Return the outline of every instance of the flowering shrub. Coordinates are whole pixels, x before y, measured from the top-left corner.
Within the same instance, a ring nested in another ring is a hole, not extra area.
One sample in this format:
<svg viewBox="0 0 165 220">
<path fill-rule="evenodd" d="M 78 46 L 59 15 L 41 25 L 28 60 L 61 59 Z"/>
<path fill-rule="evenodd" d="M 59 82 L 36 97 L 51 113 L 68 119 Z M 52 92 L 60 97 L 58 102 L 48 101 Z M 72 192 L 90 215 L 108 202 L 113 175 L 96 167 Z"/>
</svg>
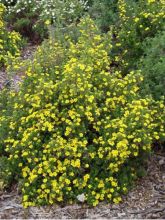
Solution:
<svg viewBox="0 0 165 220">
<path fill-rule="evenodd" d="M 6 28 L 5 24 L 3 20 L 3 16 L 5 11 L 5 8 L 3 4 L 0 4 L 0 67 L 1 67 L 5 64 L 6 64 L 8 59 L 14 59 L 15 57 L 20 55 L 20 51 L 19 50 L 21 46 L 22 43 L 21 38 L 19 34 L 13 31 L 11 32 L 9 32 Z"/>
<path fill-rule="evenodd" d="M 26 72 L 27 76 L 22 83 L 19 91 L 9 91 L 7 100 L 0 100 L 6 107 L 1 107 L 0 126 L 0 139 L 1 153 L 8 156 L 8 166 L 5 171 L 7 176 L 11 176 L 22 184 L 23 202 L 24 207 L 36 205 L 51 204 L 64 201 L 71 203 L 75 201 L 84 201 L 91 205 L 95 206 L 102 200 L 112 201 L 116 203 L 121 201 L 120 194 L 126 192 L 132 180 L 136 178 L 139 167 L 139 158 L 143 159 L 144 155 L 149 152 L 154 139 L 163 138 L 165 134 L 163 125 L 164 119 L 157 109 L 152 109 L 152 100 L 140 98 L 138 94 L 139 84 L 142 80 L 142 76 L 138 73 L 130 73 L 123 77 L 120 72 L 109 73 L 109 59 L 108 54 L 112 47 L 108 35 L 101 35 L 92 21 L 88 17 L 79 24 L 80 33 L 77 43 L 73 42 L 69 37 L 65 36 L 65 45 L 51 39 L 45 42 L 43 46 L 39 47 L 34 59 L 27 68 Z M 164 111 L 164 105 L 158 101 L 159 111 Z"/>
<path fill-rule="evenodd" d="M 164 26 L 165 15 L 164 11 L 165 11 L 165 0 L 140 0 L 135 2 L 131 0 L 118 0 L 119 20 L 119 28 L 117 24 L 115 36 L 116 36 L 114 53 L 115 57 L 115 62 L 118 64 L 116 65 L 121 67 L 122 71 L 126 73 L 128 69 L 133 69 L 136 65 L 140 57 L 144 54 L 143 45 L 144 40 L 149 37 L 154 37 L 159 31 L 163 30 Z"/>
</svg>

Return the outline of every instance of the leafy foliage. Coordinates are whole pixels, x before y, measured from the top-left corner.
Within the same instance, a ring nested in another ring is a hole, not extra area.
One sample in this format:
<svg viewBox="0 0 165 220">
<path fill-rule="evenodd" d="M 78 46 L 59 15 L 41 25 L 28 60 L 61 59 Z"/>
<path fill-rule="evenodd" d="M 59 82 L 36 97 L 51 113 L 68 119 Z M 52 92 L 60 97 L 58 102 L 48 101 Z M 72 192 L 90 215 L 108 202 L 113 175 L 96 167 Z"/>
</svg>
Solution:
<svg viewBox="0 0 165 220">
<path fill-rule="evenodd" d="M 146 48 L 144 56 L 141 58 L 141 62 L 139 63 L 139 67 L 142 71 L 142 73 L 144 76 L 143 89 L 143 93 L 146 94 L 152 94 L 152 95 L 156 100 L 160 100 L 161 98 L 165 98 L 165 48 L 165 31 L 161 32 L 152 39 L 149 38 L 144 44 L 143 43 L 145 49 Z"/>
<path fill-rule="evenodd" d="M 128 0 L 118 0 L 119 20 L 119 24 L 115 28 L 114 35 L 115 35 L 113 56 L 114 56 L 115 65 L 122 70 L 122 72 L 126 75 L 128 70 L 135 69 L 138 61 L 144 54 L 144 50 L 143 43 L 147 37 L 153 38 L 156 34 L 164 29 L 165 13 L 164 15 L 165 7 L 165 1 L 163 0 L 158 1 L 154 0 L 140 0 L 136 1 Z"/>
<path fill-rule="evenodd" d="M 87 8 L 86 1 L 82 0 L 62 0 L 64 1 L 58 0 L 16 0 L 15 4 L 11 4 L 9 0 L 4 0 L 8 6 L 8 12 L 7 19 L 12 25 L 14 29 L 18 31 L 24 36 L 28 37 L 32 41 L 37 41 L 43 39 L 47 37 L 47 23 L 51 24 L 56 27 L 64 28 L 73 22 L 76 22 L 81 16 Z"/>
<path fill-rule="evenodd" d="M 110 26 L 118 24 L 117 23 L 118 17 L 118 13 L 117 0 L 97 0 L 93 1 L 88 1 L 89 6 L 90 5 L 89 9 L 89 13 L 94 20 L 95 18 L 95 20 L 97 24 L 101 29 L 102 31 L 107 32 L 110 28 Z"/>
</svg>

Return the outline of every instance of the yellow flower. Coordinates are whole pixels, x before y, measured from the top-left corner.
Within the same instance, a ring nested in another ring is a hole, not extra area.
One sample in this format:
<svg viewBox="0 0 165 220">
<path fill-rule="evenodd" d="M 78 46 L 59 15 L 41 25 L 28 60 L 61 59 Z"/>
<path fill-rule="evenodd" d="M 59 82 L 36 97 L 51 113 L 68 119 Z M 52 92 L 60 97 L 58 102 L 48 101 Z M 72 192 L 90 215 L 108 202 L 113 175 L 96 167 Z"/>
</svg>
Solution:
<svg viewBox="0 0 165 220">
<path fill-rule="evenodd" d="M 88 175 L 87 173 L 83 178 L 86 183 L 90 177 L 89 173 Z"/>
<path fill-rule="evenodd" d="M 45 23 L 45 25 L 50 25 L 51 24 L 50 20 L 46 20 Z"/>
<path fill-rule="evenodd" d="M 118 156 L 118 151 L 116 150 L 112 150 L 112 156 L 114 157 Z"/>
<path fill-rule="evenodd" d="M 134 17 L 134 21 L 137 23 L 140 19 L 137 17 L 135 19 Z"/>
</svg>

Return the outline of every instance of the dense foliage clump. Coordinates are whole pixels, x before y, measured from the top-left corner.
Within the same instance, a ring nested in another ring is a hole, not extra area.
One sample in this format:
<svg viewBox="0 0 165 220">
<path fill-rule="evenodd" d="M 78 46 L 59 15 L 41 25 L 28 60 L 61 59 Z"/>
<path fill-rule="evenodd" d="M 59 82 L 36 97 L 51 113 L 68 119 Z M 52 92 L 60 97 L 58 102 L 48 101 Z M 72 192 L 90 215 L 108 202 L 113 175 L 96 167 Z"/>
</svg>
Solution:
<svg viewBox="0 0 165 220">
<path fill-rule="evenodd" d="M 39 48 L 33 60 L 26 68 L 26 76 L 20 86 L 19 91 L 8 91 L 5 107 L 1 108 L 0 129 L 1 152 L 7 160 L 8 165 L 3 172 L 7 176 L 18 181 L 21 185 L 23 196 L 23 203 L 25 207 L 36 205 L 51 204 L 64 201 L 71 203 L 75 201 L 84 201 L 94 206 L 103 200 L 110 201 L 117 203 L 121 201 L 121 194 L 127 192 L 129 186 L 136 177 L 139 169 L 140 163 L 151 148 L 153 141 L 164 137 L 164 106 L 162 102 L 158 102 L 153 106 L 153 100 L 148 98 L 141 98 L 138 91 L 143 78 L 140 73 L 130 72 L 124 78 L 119 71 L 111 72 L 110 65 L 111 61 L 108 55 L 112 49 L 111 40 L 111 34 L 102 35 L 91 19 L 85 18 L 79 25 L 79 36 L 77 42 L 72 41 L 66 34 L 64 44 L 51 38 Z"/>
<path fill-rule="evenodd" d="M 165 31 L 162 31 L 153 38 L 151 39 L 149 38 L 143 45 L 145 49 L 145 53 L 144 55 L 139 62 L 139 66 L 144 76 L 144 80 L 142 88 L 143 92 L 143 94 L 150 94 L 157 100 L 165 99 L 165 48 Z"/>
<path fill-rule="evenodd" d="M 90 6 L 88 10 L 91 17 L 92 17 L 103 32 L 106 32 L 110 30 L 111 26 L 117 25 L 119 19 L 118 10 L 118 0 L 88 0 L 88 2 L 89 6 Z"/>
<path fill-rule="evenodd" d="M 4 5 L 0 3 L 0 67 L 6 65 L 9 59 L 13 59 L 16 57 L 20 56 L 20 50 L 22 42 L 21 39 L 20 35 L 14 31 L 11 32 L 7 30 L 6 25 L 3 19 L 4 13 L 5 13 L 5 9 Z"/>
<path fill-rule="evenodd" d="M 117 64 L 117 68 L 120 68 L 124 74 L 127 74 L 127 71 L 137 68 L 137 63 L 141 57 L 145 54 L 145 48 L 143 44 L 147 38 L 153 38 L 159 32 L 164 30 L 165 18 L 165 0 L 140 0 L 136 1 L 130 0 L 119 0 L 117 5 L 118 9 L 118 23 L 116 22 L 114 30 L 115 39 L 114 44 L 114 49 L 113 54 L 115 63 Z"/>
<path fill-rule="evenodd" d="M 52 24 L 56 28 L 64 28 L 72 23 L 77 21 L 83 14 L 87 9 L 87 1 L 83 0 L 45 0 L 16 0 L 18 1 L 3 0 L 7 7 L 7 13 L 6 17 L 10 24 L 15 30 L 20 32 L 23 36 L 27 37 L 32 41 L 38 41 L 47 37 L 47 24 Z"/>
</svg>

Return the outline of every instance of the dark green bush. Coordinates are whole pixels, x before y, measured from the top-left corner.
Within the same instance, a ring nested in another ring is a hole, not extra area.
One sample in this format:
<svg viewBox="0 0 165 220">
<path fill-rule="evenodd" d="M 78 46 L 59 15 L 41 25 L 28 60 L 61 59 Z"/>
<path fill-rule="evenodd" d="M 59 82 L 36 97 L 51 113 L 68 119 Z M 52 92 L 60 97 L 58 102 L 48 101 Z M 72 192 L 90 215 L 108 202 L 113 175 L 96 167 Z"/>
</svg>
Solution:
<svg viewBox="0 0 165 220">
<path fill-rule="evenodd" d="M 7 30 L 6 22 L 4 22 L 4 15 L 6 11 L 6 9 L 4 5 L 0 3 L 0 68 L 6 66 L 7 66 L 9 59 L 15 60 L 14 59 L 19 56 L 20 56 L 20 50 L 23 45 L 23 41 L 22 40 L 20 34 L 14 31 L 11 31 Z"/>
<path fill-rule="evenodd" d="M 105 32 L 109 30 L 111 25 L 116 25 L 116 24 L 118 21 L 117 4 L 117 0 L 94 0 L 96 1 L 91 1 L 87 3 L 90 5 L 89 9 L 89 13 L 92 18 L 95 19 L 96 22 L 99 27 Z"/>
<path fill-rule="evenodd" d="M 163 98 L 164 97 L 165 99 L 165 31 L 161 32 L 152 39 L 152 38 L 147 39 L 145 43 L 143 45 L 144 51 L 144 55 L 141 59 L 141 61 L 138 66 L 141 70 L 144 77 L 143 86 L 143 93 L 146 95 L 152 95 L 154 99 L 159 100 Z"/>
<path fill-rule="evenodd" d="M 150 96 L 154 98 L 155 100 L 160 101 L 160 99 L 163 104 L 165 101 L 165 31 L 160 31 L 156 36 L 152 38 L 148 38 L 144 41 L 142 45 L 144 53 L 137 65 L 137 69 L 141 69 L 141 72 L 144 77 L 144 79 L 141 85 L 141 92 L 142 96 Z M 165 150 L 165 141 L 163 138 L 162 141 L 155 141 L 155 145 L 157 149 L 164 150 Z M 161 112 L 164 123 L 165 125 L 165 106 L 163 112 Z M 159 129 L 163 129 L 163 126 L 162 128 Z"/>
</svg>

